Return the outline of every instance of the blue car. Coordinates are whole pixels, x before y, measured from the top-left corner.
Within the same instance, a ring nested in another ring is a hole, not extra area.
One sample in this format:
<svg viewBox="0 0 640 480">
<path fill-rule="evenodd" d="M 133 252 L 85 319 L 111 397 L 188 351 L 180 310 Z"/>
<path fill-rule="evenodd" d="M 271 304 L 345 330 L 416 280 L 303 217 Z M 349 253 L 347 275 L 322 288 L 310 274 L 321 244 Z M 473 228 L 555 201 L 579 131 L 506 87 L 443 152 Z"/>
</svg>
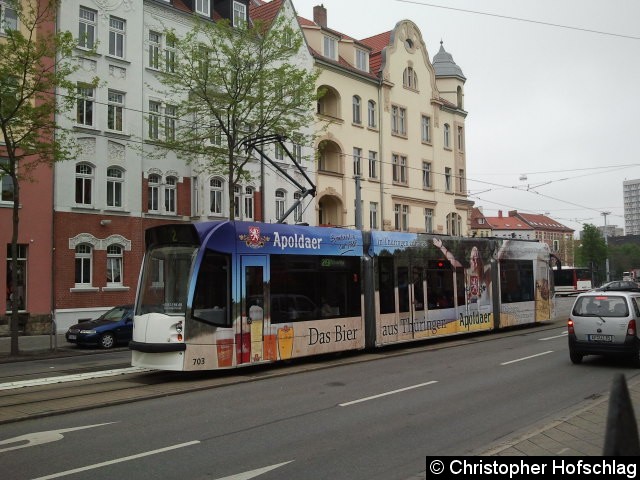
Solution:
<svg viewBox="0 0 640 480">
<path fill-rule="evenodd" d="M 89 345 L 98 346 L 104 349 L 109 349 L 114 347 L 119 344 L 127 344 L 132 339 L 133 323 L 133 305 L 121 305 L 113 308 L 96 319 L 79 323 L 70 327 L 65 335 L 67 342 L 79 345 Z"/>
</svg>

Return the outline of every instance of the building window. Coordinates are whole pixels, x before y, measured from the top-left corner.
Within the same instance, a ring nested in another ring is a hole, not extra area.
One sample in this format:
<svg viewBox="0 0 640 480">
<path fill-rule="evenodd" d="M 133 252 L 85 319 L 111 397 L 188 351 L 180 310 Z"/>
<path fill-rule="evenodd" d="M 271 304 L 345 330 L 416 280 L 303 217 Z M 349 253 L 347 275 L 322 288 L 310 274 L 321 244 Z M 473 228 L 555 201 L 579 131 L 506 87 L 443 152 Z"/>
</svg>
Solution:
<svg viewBox="0 0 640 480">
<path fill-rule="evenodd" d="M 108 105 L 107 128 L 110 130 L 121 132 L 123 131 L 124 96 L 124 94 L 110 90 L 108 92 Z"/>
<path fill-rule="evenodd" d="M 464 173 L 464 169 L 459 169 L 458 176 L 459 192 L 464 194 L 466 191 L 466 183 Z"/>
<path fill-rule="evenodd" d="M 18 19 L 16 10 L 3 1 L 0 1 L 0 34 L 6 34 L 8 30 L 17 30 Z"/>
<path fill-rule="evenodd" d="M 254 187 L 245 187 L 244 208 L 244 220 L 253 220 L 254 216 Z"/>
<path fill-rule="evenodd" d="M 171 213 L 175 214 L 177 210 L 176 205 L 176 200 L 177 180 L 175 176 L 170 176 L 165 179 L 164 194 L 165 213 Z"/>
<path fill-rule="evenodd" d="M 278 160 L 283 161 L 284 159 L 284 150 L 283 146 L 279 143 L 276 143 L 275 146 L 275 159 Z"/>
<path fill-rule="evenodd" d="M 84 7 L 80 7 L 79 14 L 79 25 L 78 46 L 87 49 L 94 49 L 96 38 L 97 16 L 97 12 L 93 10 Z"/>
<path fill-rule="evenodd" d="M 192 210 L 192 215 L 200 216 L 201 214 L 199 206 L 200 201 L 199 186 L 199 178 L 196 176 L 192 176 L 192 196 L 191 200 L 192 200 L 191 206 Z"/>
<path fill-rule="evenodd" d="M 246 22 L 246 7 L 244 4 L 233 1 L 233 26 L 238 27 L 242 25 Z"/>
<path fill-rule="evenodd" d="M 94 88 L 88 86 L 78 85 L 77 90 L 77 107 L 76 124 L 83 126 L 92 127 L 93 125 Z"/>
<path fill-rule="evenodd" d="M 94 170 L 92 166 L 87 164 L 82 163 L 76 165 L 75 192 L 75 204 L 82 206 L 88 206 L 92 205 L 93 174 Z"/>
<path fill-rule="evenodd" d="M 223 212 L 223 181 L 218 178 L 214 178 L 210 180 L 210 213 L 216 215 L 221 215 Z"/>
<path fill-rule="evenodd" d="M 361 165 L 362 149 L 360 148 L 354 147 L 353 150 L 353 163 L 354 175 L 359 176 L 361 176 Z"/>
<path fill-rule="evenodd" d="M 356 68 L 362 71 L 369 72 L 369 55 L 367 51 L 356 48 L 355 52 L 356 62 Z"/>
<path fill-rule="evenodd" d="M 457 129 L 457 146 L 459 151 L 464 151 L 464 131 L 462 126 L 458 126 Z"/>
<path fill-rule="evenodd" d="M 425 231 L 428 233 L 433 233 L 433 216 L 434 212 L 433 209 L 427 208 L 424 209 Z"/>
<path fill-rule="evenodd" d="M 371 128 L 377 128 L 376 111 L 376 104 L 373 100 L 369 100 L 368 103 L 368 126 Z"/>
<path fill-rule="evenodd" d="M 369 214 L 370 220 L 370 229 L 378 229 L 378 203 L 376 202 L 370 202 Z"/>
<path fill-rule="evenodd" d="M 11 312 L 13 299 L 17 297 L 19 310 L 24 310 L 27 299 L 27 281 L 26 277 L 27 271 L 27 245 L 23 244 L 17 244 L 17 258 L 16 285 L 13 285 L 12 262 L 13 255 L 11 244 L 7 244 L 6 257 L 7 261 L 6 276 L 7 281 L 6 286 L 6 310 Z"/>
<path fill-rule="evenodd" d="M 123 191 L 124 173 L 122 169 L 117 167 L 111 167 L 107 169 L 107 206 L 113 208 L 121 208 L 123 205 L 122 196 L 123 198 Z"/>
<path fill-rule="evenodd" d="M 360 97 L 356 95 L 357 96 L 353 96 L 352 101 L 353 119 L 353 123 L 356 124 L 360 125 L 362 121 L 361 118 L 361 101 Z"/>
<path fill-rule="evenodd" d="M 462 219 L 460 215 L 454 212 L 451 213 L 446 216 L 447 234 L 454 236 L 459 236 L 463 233 L 461 232 L 462 224 Z"/>
<path fill-rule="evenodd" d="M 431 169 L 431 163 L 429 162 L 422 162 L 422 178 L 423 188 L 428 189 L 432 188 Z"/>
<path fill-rule="evenodd" d="M 165 38 L 165 71 L 169 73 L 174 73 L 175 71 L 176 57 L 176 53 L 175 40 L 172 38 Z"/>
<path fill-rule="evenodd" d="M 8 164 L 9 160 L 6 158 L 0 158 L 0 176 L 1 192 L 0 201 L 5 202 L 13 202 L 14 200 L 15 191 L 12 178 L 7 174 L 6 174 L 4 169 L 8 168 Z"/>
<path fill-rule="evenodd" d="M 295 192 L 297 193 L 294 193 L 294 201 L 296 202 L 296 206 L 294 212 L 294 222 L 297 223 L 302 223 L 303 219 L 303 210 L 301 200 L 303 195 L 299 192 Z"/>
<path fill-rule="evenodd" d="M 161 44 L 161 34 L 153 31 L 149 31 L 149 67 L 155 69 L 159 69 L 159 59 Z"/>
<path fill-rule="evenodd" d="M 392 154 L 393 174 L 393 181 L 396 183 L 407 184 L 406 164 L 407 166 L 407 158 L 408 157 L 396 154 Z"/>
<path fill-rule="evenodd" d="M 153 212 L 158 212 L 160 207 L 159 200 L 160 202 L 160 176 L 156 174 L 151 174 L 148 178 L 148 211 Z"/>
<path fill-rule="evenodd" d="M 398 135 L 406 136 L 407 132 L 406 127 L 406 110 L 407 109 L 393 105 L 392 108 L 392 133 Z"/>
<path fill-rule="evenodd" d="M 170 105 L 165 105 L 165 140 L 170 141 L 175 140 L 176 126 L 176 106 Z"/>
<path fill-rule="evenodd" d="M 560 248 L 559 240 L 553 240 L 553 251 L 555 252 L 559 252 Z"/>
<path fill-rule="evenodd" d="M 378 178 L 377 173 L 377 167 L 378 169 L 377 162 L 377 152 L 373 151 L 369 151 L 369 157 L 368 161 L 369 171 L 369 178 L 373 179 Z"/>
<path fill-rule="evenodd" d="M 336 39 L 325 35 L 323 41 L 324 52 L 324 56 L 330 59 L 335 60 L 337 59 L 336 54 Z"/>
<path fill-rule="evenodd" d="M 431 143 L 431 132 L 430 117 L 422 114 L 421 121 L 421 139 L 423 143 Z"/>
<path fill-rule="evenodd" d="M 444 147 L 446 148 L 450 148 L 450 128 L 449 124 L 445 124 L 444 127 Z"/>
<path fill-rule="evenodd" d="M 451 168 L 447 167 L 445 169 L 445 191 L 447 192 L 451 192 L 452 190 Z"/>
<path fill-rule="evenodd" d="M 148 123 L 149 129 L 148 134 L 150 139 L 157 140 L 159 139 L 160 111 L 161 106 L 160 102 L 154 101 L 149 101 L 149 112 Z"/>
<path fill-rule="evenodd" d="M 125 38 L 125 20 L 114 17 L 110 17 L 109 24 L 109 54 L 119 58 L 124 58 Z"/>
<path fill-rule="evenodd" d="M 210 15 L 210 5 L 209 0 L 195 0 L 195 7 L 196 13 L 207 16 L 208 18 Z"/>
<path fill-rule="evenodd" d="M 403 86 L 414 90 L 418 90 L 418 84 L 417 75 L 415 71 L 412 67 L 406 67 L 403 73 Z"/>
<path fill-rule="evenodd" d="M 123 262 L 123 250 L 121 246 L 117 245 L 111 245 L 107 247 L 107 286 L 122 286 Z"/>
<path fill-rule="evenodd" d="M 302 145 L 298 143 L 293 143 L 292 146 L 292 153 L 294 160 L 298 162 L 299 164 L 302 160 Z"/>
<path fill-rule="evenodd" d="M 283 189 L 278 189 L 275 193 L 275 202 L 276 220 L 282 220 L 284 216 L 286 204 L 286 193 Z"/>
<path fill-rule="evenodd" d="M 395 229 L 399 231 L 408 231 L 408 220 L 409 206 L 401 204 L 394 204 L 394 211 Z"/>
<path fill-rule="evenodd" d="M 75 287 L 86 287 L 91 285 L 92 271 L 92 247 L 87 244 L 82 244 L 75 247 Z"/>
</svg>

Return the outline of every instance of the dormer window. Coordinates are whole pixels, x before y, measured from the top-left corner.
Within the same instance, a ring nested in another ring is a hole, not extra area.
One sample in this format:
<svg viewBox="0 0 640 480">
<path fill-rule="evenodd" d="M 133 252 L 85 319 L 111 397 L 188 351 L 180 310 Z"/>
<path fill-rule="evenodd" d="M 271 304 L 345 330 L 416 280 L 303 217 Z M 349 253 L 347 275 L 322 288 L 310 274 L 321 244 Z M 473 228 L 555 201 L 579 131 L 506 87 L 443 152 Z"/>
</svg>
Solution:
<svg viewBox="0 0 640 480">
<path fill-rule="evenodd" d="M 196 13 L 209 17 L 210 15 L 210 0 L 195 0 L 195 9 Z"/>
<path fill-rule="evenodd" d="M 233 26 L 238 27 L 246 22 L 246 5 L 239 2 L 233 1 Z"/>
<path fill-rule="evenodd" d="M 359 49 L 355 49 L 356 63 L 356 68 L 363 71 L 368 72 L 369 70 L 369 56 L 367 51 Z"/>
<path fill-rule="evenodd" d="M 337 42 L 335 38 L 325 35 L 323 44 L 324 48 L 324 56 L 328 58 L 333 60 L 337 60 L 337 50 L 336 46 Z"/>
<path fill-rule="evenodd" d="M 412 67 L 407 67 L 403 73 L 403 86 L 410 89 L 414 90 L 418 90 L 418 82 L 417 75 L 415 71 Z"/>
</svg>

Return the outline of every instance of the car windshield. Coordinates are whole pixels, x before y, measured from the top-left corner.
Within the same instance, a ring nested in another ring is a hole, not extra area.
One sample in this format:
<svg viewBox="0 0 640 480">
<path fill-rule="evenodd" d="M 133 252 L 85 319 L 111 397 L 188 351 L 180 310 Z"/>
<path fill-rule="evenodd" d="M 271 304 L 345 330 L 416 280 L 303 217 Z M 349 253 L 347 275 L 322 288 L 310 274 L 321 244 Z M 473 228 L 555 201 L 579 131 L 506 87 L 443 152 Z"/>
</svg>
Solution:
<svg viewBox="0 0 640 480">
<path fill-rule="evenodd" d="M 622 296 L 600 295 L 596 296 L 590 296 L 580 297 L 577 299 L 573 309 L 573 314 L 579 316 L 614 317 L 627 317 L 629 314 L 626 298 Z"/>
<path fill-rule="evenodd" d="M 100 318 L 101 320 L 105 320 L 109 321 L 116 322 L 122 319 L 125 315 L 127 311 L 127 307 L 116 307 L 104 313 Z"/>
</svg>

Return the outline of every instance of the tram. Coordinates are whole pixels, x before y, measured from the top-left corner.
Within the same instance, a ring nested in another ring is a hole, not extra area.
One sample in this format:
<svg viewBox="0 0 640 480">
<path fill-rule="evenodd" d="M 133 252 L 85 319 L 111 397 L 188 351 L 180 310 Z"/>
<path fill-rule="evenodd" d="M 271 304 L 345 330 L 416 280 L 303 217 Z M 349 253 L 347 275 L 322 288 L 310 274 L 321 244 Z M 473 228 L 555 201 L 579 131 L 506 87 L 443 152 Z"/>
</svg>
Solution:
<svg viewBox="0 0 640 480">
<path fill-rule="evenodd" d="M 133 339 L 130 345 L 133 366 L 176 371 L 224 369 L 343 351 L 371 349 L 388 345 L 548 321 L 553 317 L 552 273 L 549 265 L 550 253 L 546 243 L 509 239 L 453 237 L 430 234 L 358 230 L 249 222 L 218 221 L 163 225 L 145 231 L 145 251 L 136 298 Z"/>
</svg>

